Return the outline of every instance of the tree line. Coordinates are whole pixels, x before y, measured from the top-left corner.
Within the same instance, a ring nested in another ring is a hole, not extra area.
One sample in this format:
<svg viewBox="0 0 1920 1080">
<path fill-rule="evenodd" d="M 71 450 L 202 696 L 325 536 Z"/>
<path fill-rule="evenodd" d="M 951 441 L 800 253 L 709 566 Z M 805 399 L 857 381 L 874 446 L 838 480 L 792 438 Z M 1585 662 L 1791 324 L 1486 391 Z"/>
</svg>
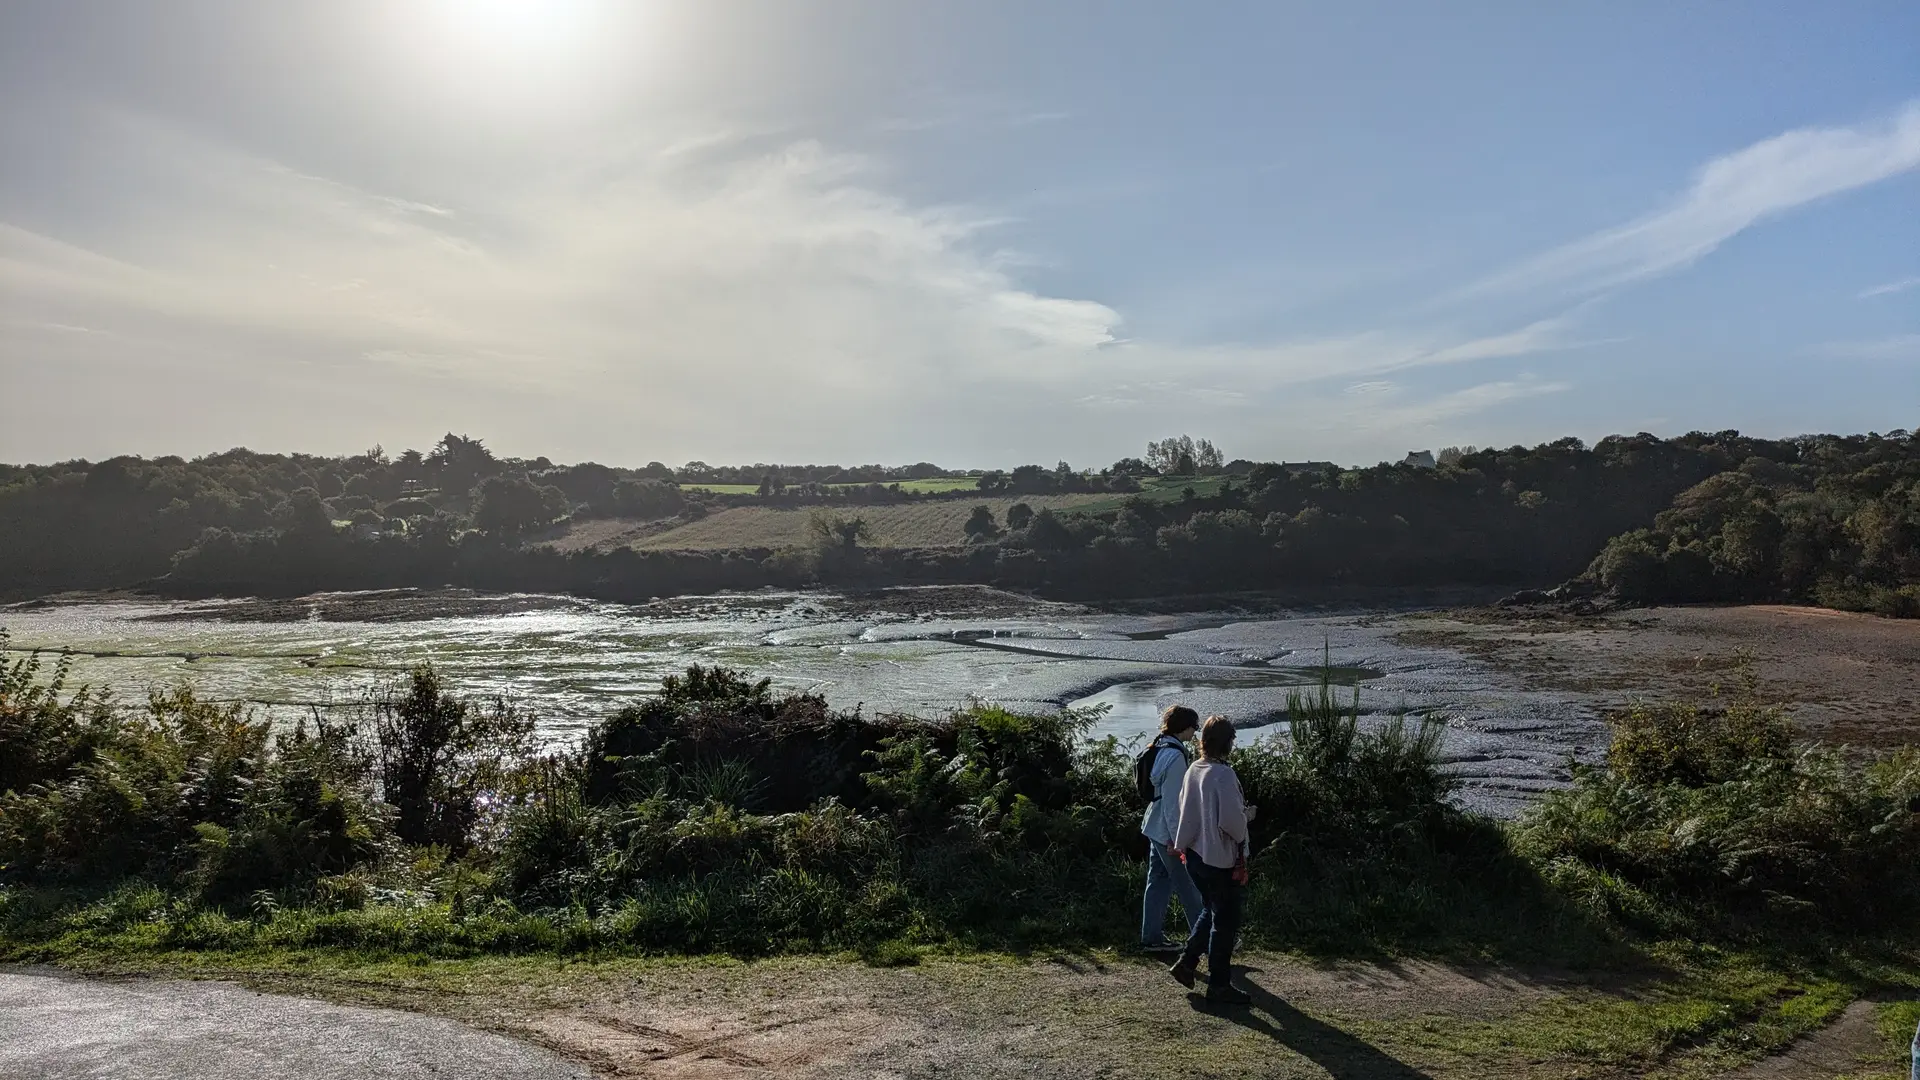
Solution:
<svg viewBox="0 0 1920 1080">
<path fill-rule="evenodd" d="M 716 495 L 643 470 L 496 457 L 480 440 L 450 434 L 428 452 L 321 457 L 235 450 L 188 461 L 174 457 L 0 467 L 0 594 L 21 597 L 72 589 L 142 586 L 184 594 L 270 594 L 401 585 L 554 590 L 616 599 L 770 585 L 982 582 L 1085 597 L 1324 584 L 1542 586 L 1570 580 L 1630 603 L 1715 600 L 1810 602 L 1903 615 L 1920 614 L 1920 441 L 1907 431 L 1765 440 L 1728 431 L 1662 439 L 1648 434 L 1609 437 L 1590 447 L 1571 437 L 1531 447 L 1446 449 L 1431 468 L 1405 463 L 1359 468 L 1222 461 L 1210 443 L 1163 440 L 1097 474 L 1035 465 L 978 475 L 976 491 L 923 495 L 892 485 L 787 487 L 760 495 Z M 538 543 L 571 518 L 689 519 L 741 502 L 834 509 L 812 551 L 559 553 Z M 1104 491 L 1114 497 L 1077 511 L 979 506 L 949 548 L 867 549 L 857 506 L 917 499 L 1039 495 Z M 1196 480 L 1181 492 L 1163 471 L 1190 465 Z"/>
</svg>

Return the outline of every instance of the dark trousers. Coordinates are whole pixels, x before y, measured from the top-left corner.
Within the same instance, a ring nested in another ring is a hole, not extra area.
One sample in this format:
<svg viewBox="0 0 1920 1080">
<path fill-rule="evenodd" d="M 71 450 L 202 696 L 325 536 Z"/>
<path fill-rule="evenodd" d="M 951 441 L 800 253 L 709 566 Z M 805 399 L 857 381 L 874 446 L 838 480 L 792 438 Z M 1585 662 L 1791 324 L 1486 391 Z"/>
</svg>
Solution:
<svg viewBox="0 0 1920 1080">
<path fill-rule="evenodd" d="M 1196 852 L 1188 851 L 1186 862 L 1187 870 L 1203 896 L 1204 906 L 1198 918 L 1193 921 L 1181 962 L 1189 966 L 1195 965 L 1203 952 L 1207 955 L 1209 966 L 1207 980 L 1210 987 L 1230 986 L 1232 952 L 1241 926 L 1245 887 L 1233 881 L 1233 869 L 1214 867 L 1205 863 Z"/>
</svg>

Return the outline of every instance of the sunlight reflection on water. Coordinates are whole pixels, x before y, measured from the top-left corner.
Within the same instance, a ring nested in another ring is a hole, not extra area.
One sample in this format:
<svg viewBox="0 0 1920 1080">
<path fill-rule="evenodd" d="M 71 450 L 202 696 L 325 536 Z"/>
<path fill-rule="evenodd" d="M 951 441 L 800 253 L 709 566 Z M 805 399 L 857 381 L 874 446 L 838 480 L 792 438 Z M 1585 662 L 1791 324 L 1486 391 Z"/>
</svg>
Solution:
<svg viewBox="0 0 1920 1080">
<path fill-rule="evenodd" d="M 733 612 L 717 597 L 712 616 L 663 617 L 618 605 L 556 601 L 553 609 L 370 622 L 319 621 L 243 622 L 222 620 L 220 606 L 118 601 L 0 610 L 15 649 L 73 649 L 73 681 L 104 687 L 127 700 L 186 681 L 208 699 L 248 702 L 277 721 L 290 723 L 314 710 L 350 707 L 369 691 L 430 662 L 465 696 L 508 698 L 537 716 L 541 731 L 556 742 L 575 738 L 594 721 L 694 662 L 744 668 L 789 689 L 818 689 L 837 705 L 881 712 L 939 713 L 972 696 L 1027 708 L 1073 702 L 1111 706 L 1097 733 L 1131 736 L 1154 728 L 1161 703 L 1188 690 L 1280 686 L 1304 681 L 1295 670 L 1247 670 L 1265 659 L 1181 645 L 1167 628 L 1141 631 L 1139 619 L 1097 615 L 1074 619 L 989 618 L 936 621 L 884 616 L 854 620 L 827 616 L 802 593 L 785 608 L 767 611 L 764 597 Z M 1191 620 L 1195 627 L 1222 627 L 1228 620 L 1202 613 Z M 1167 672 L 1185 667 L 1196 673 L 1171 678 Z M 1082 698 L 1075 687 L 1099 687 Z"/>
</svg>

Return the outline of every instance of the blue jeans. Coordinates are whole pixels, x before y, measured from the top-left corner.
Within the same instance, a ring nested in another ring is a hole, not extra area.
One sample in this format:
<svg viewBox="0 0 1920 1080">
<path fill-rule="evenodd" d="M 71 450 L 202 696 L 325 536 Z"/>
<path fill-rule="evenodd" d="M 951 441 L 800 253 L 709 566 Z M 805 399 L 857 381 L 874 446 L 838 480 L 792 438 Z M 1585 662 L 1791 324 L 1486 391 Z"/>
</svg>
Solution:
<svg viewBox="0 0 1920 1080">
<path fill-rule="evenodd" d="M 1143 946 L 1159 942 L 1163 937 L 1170 899 L 1177 893 L 1190 927 L 1198 918 L 1204 904 L 1201 894 L 1174 850 L 1169 846 L 1150 840 L 1140 939 Z"/>
<path fill-rule="evenodd" d="M 1228 987 L 1231 979 L 1231 955 L 1240 930 L 1245 887 L 1233 880 L 1233 869 L 1208 866 L 1195 852 L 1189 852 L 1188 867 L 1205 900 L 1205 907 L 1194 923 L 1181 959 L 1184 964 L 1193 967 L 1204 952 L 1209 962 L 1207 980 L 1210 988 Z"/>
</svg>

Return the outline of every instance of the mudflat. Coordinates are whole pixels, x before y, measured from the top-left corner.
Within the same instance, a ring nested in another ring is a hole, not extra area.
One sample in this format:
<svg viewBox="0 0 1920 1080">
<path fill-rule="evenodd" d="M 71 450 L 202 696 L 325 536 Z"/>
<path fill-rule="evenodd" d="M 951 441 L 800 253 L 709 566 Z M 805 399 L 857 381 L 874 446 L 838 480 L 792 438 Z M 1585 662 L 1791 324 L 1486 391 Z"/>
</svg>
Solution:
<svg viewBox="0 0 1920 1080">
<path fill-rule="evenodd" d="M 1782 704 L 1809 738 L 1876 748 L 1920 743 L 1920 622 L 1792 605 L 1651 608 L 1594 615 L 1573 615 L 1522 609 L 1479 608 L 1399 616 L 1394 637 L 1405 644 L 1455 650 L 1537 687 L 1584 695 L 1603 707 L 1619 707 L 1637 699 L 1697 700 L 1750 692 L 1765 702 Z"/>
</svg>

